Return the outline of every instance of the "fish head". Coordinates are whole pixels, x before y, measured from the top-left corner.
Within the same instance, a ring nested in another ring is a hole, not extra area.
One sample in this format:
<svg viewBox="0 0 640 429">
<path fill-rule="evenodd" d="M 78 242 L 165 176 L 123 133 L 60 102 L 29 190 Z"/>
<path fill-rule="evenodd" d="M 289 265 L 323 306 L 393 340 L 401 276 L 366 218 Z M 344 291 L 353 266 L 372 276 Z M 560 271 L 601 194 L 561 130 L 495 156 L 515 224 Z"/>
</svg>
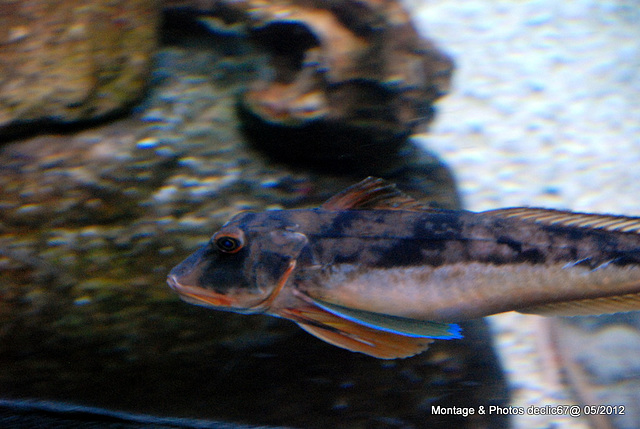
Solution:
<svg viewBox="0 0 640 429">
<path fill-rule="evenodd" d="M 217 309 L 245 313 L 258 313 L 267 311 L 274 300 L 287 281 L 296 264 L 296 259 L 308 242 L 307 237 L 303 234 L 272 225 L 252 225 L 243 221 L 243 214 L 239 214 L 214 234 L 208 243 L 171 270 L 168 276 L 168 284 L 186 302 Z"/>
</svg>

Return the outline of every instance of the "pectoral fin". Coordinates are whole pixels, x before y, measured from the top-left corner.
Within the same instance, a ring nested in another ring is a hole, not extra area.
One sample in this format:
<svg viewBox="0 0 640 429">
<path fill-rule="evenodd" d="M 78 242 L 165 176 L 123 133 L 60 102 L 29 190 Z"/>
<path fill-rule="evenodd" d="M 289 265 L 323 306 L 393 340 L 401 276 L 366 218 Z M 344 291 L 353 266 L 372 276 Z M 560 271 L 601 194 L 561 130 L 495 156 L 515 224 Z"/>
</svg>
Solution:
<svg viewBox="0 0 640 429">
<path fill-rule="evenodd" d="M 415 355 L 427 349 L 433 338 L 460 338 L 458 325 L 451 325 L 442 323 L 424 322 L 370 313 L 369 319 L 361 314 L 357 314 L 357 318 L 347 312 L 332 310 L 326 303 L 308 302 L 301 308 L 287 309 L 280 315 L 295 321 L 302 328 L 311 334 L 331 344 L 353 351 L 364 353 L 378 358 L 385 359 L 403 358 Z M 384 321 L 386 317 L 402 320 Z M 358 313 L 369 313 L 357 310 L 353 310 Z"/>
<path fill-rule="evenodd" d="M 376 331 L 353 323 L 337 324 L 335 329 L 327 329 L 327 326 L 316 326 L 303 323 L 298 323 L 301 328 L 320 339 L 331 344 L 351 351 L 363 353 L 381 359 L 393 359 L 410 357 L 425 351 L 433 340 L 428 338 L 419 338 L 405 337 L 388 333 L 383 331 Z"/>
<path fill-rule="evenodd" d="M 339 317 L 320 308 L 309 307 L 304 309 L 289 309 L 284 316 L 294 321 L 303 329 L 309 333 L 331 344 L 351 351 L 363 353 L 381 359 L 392 359 L 409 357 L 424 351 L 433 340 L 429 338 L 404 336 L 370 328 Z"/>
</svg>

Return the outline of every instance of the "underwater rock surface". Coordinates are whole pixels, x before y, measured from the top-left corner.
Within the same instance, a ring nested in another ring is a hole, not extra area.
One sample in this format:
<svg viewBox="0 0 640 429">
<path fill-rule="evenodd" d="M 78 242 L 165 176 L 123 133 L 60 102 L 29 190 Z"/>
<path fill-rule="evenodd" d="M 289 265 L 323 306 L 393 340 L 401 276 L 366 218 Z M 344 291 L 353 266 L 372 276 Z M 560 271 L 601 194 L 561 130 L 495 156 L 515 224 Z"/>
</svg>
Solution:
<svg viewBox="0 0 640 429">
<path fill-rule="evenodd" d="M 217 312 L 184 304 L 165 284 L 166 273 L 239 210 L 314 206 L 363 177 L 361 173 L 341 175 L 319 174 L 271 162 L 244 142 L 235 117 L 235 101 L 255 70 L 252 56 L 229 56 L 196 47 L 169 46 L 157 55 L 149 98 L 128 118 L 70 134 L 42 135 L 0 147 L 0 306 L 0 397 L 56 400 L 130 411 L 248 423 L 305 427 L 507 427 L 507 416 L 490 415 L 467 417 L 431 414 L 431 405 L 470 407 L 508 404 L 508 394 L 484 321 L 465 323 L 463 341 L 437 341 L 427 352 L 406 360 L 382 361 L 336 348 L 308 335 L 291 323 L 268 317 Z M 452 209 L 460 205 L 451 174 L 436 158 L 409 144 L 390 166 L 369 165 L 371 174 L 383 176 L 417 198 Z"/>
<path fill-rule="evenodd" d="M 330 168 L 352 169 L 363 163 L 382 163 L 395 156 L 398 149 L 418 126 L 427 124 L 433 117 L 433 103 L 448 91 L 453 69 L 453 61 L 431 42 L 419 35 L 400 2 L 395 0 L 374 1 L 276 0 L 266 2 L 261 0 L 223 1 L 203 5 L 195 1 L 193 7 L 209 15 L 199 19 L 214 32 L 228 34 L 233 32 L 248 35 L 259 51 L 268 54 L 268 62 L 243 93 L 240 102 L 241 118 L 248 137 L 260 148 L 266 150 L 278 158 Z M 183 5 L 190 2 L 168 2 L 175 5 Z"/>
<path fill-rule="evenodd" d="M 153 52 L 157 45 L 157 31 L 160 15 L 160 2 L 153 0 L 119 0 L 106 3 L 98 1 L 59 0 L 53 1 L 3 1 L 0 13 L 0 139 L 5 133 L 24 130 L 29 122 L 50 123 L 67 123 L 73 121 L 94 119 L 117 111 L 135 102 L 142 96 L 149 74 Z"/>
</svg>

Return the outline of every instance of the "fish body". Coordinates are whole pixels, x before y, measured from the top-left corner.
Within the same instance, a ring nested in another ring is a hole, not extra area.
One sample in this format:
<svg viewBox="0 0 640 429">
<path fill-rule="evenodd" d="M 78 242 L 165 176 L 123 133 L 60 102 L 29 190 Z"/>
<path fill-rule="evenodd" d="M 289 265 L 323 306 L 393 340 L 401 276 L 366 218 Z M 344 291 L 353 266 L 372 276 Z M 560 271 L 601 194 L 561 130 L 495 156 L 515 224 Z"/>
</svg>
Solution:
<svg viewBox="0 0 640 429">
<path fill-rule="evenodd" d="M 425 207 L 380 179 L 368 178 L 331 198 L 319 208 L 240 213 L 223 226 L 207 244 L 172 270 L 167 280 L 186 302 L 243 313 L 264 313 L 293 320 L 310 333 L 337 346 L 383 358 L 407 357 L 426 349 L 434 339 L 460 338 L 460 330 L 455 322 L 510 311 L 565 315 L 605 313 L 640 309 L 640 218 L 583 214 L 543 209 L 519 208 L 480 212 L 442 210 Z"/>
</svg>

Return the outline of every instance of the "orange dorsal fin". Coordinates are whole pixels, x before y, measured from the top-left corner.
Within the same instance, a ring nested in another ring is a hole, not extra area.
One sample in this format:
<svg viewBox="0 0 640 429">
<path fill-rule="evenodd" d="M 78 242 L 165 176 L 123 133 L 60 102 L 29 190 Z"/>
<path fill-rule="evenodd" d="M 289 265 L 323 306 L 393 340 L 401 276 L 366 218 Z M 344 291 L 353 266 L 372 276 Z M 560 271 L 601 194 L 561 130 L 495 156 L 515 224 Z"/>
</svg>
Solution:
<svg viewBox="0 0 640 429">
<path fill-rule="evenodd" d="M 331 344 L 351 351 L 363 353 L 381 359 L 390 359 L 410 357 L 427 349 L 433 339 L 429 338 L 403 336 L 384 331 L 376 330 L 336 316 L 319 308 L 310 306 L 300 309 L 289 309 L 283 312 L 283 316 L 294 321 L 303 329 L 309 333 Z"/>
<path fill-rule="evenodd" d="M 356 184 L 349 187 L 335 195 L 325 202 L 320 208 L 330 210 L 342 210 L 351 209 L 368 210 L 375 209 L 398 210 L 413 210 L 417 211 L 432 210 L 428 206 L 418 202 L 412 198 L 398 190 L 394 184 L 391 184 L 379 178 L 369 177 Z"/>
<path fill-rule="evenodd" d="M 514 208 L 500 209 L 481 212 L 483 214 L 507 218 L 511 218 L 534 222 L 547 225 L 552 225 L 603 230 L 621 232 L 640 233 L 640 218 L 614 215 L 590 214 L 550 209 L 519 207 Z"/>
</svg>

